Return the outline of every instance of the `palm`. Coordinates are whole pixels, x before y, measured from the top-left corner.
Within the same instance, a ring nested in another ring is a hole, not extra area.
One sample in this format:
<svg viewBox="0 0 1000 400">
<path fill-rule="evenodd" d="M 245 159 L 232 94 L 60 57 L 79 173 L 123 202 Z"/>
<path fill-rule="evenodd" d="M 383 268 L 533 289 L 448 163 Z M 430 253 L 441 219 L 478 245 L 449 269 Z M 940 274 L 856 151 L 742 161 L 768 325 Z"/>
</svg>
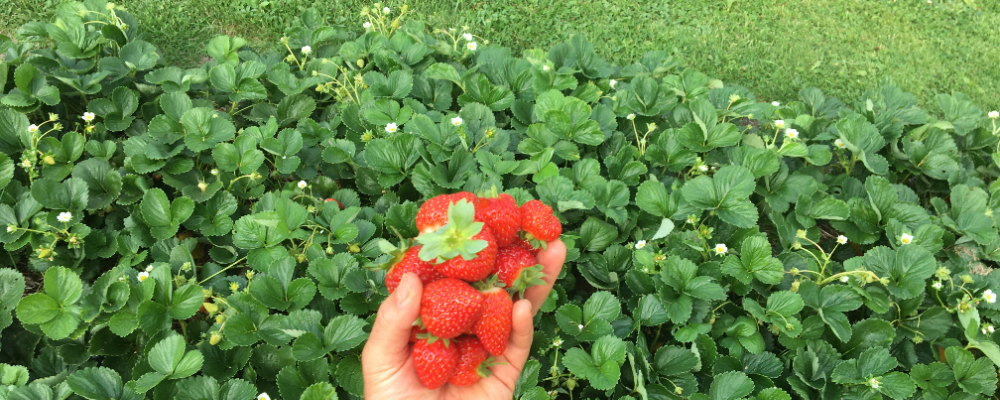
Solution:
<svg viewBox="0 0 1000 400">
<path fill-rule="evenodd" d="M 511 399 L 516 382 L 527 359 L 533 336 L 532 318 L 550 292 L 556 278 L 560 273 L 566 253 L 565 245 L 559 240 L 549 243 L 548 249 L 538 254 L 537 259 L 544 267 L 546 285 L 532 287 L 526 291 L 523 299 L 516 302 L 512 311 L 513 327 L 505 353 L 495 361 L 502 363 L 491 367 L 492 376 L 480 379 L 476 384 L 468 386 L 457 386 L 448 384 L 435 390 L 428 389 L 419 381 L 408 341 L 412 324 L 417 318 L 419 311 L 419 301 L 422 286 L 418 277 L 411 273 L 403 277 L 407 290 L 402 283 L 380 308 L 368 342 L 362 354 L 362 363 L 366 398 L 446 400 L 455 399 Z"/>
<path fill-rule="evenodd" d="M 508 365 L 499 365 L 492 368 L 494 374 L 470 386 L 464 386 L 446 385 L 441 388 L 432 390 L 425 388 L 420 382 L 414 369 L 412 356 L 410 356 L 400 370 L 388 380 L 376 384 L 385 398 L 401 399 L 442 400 L 505 398 L 512 398 L 516 375 L 508 382 L 503 379 L 509 377 L 511 372 L 519 374 L 520 370 Z M 505 357 L 500 357 L 499 361 L 506 362 Z"/>
</svg>

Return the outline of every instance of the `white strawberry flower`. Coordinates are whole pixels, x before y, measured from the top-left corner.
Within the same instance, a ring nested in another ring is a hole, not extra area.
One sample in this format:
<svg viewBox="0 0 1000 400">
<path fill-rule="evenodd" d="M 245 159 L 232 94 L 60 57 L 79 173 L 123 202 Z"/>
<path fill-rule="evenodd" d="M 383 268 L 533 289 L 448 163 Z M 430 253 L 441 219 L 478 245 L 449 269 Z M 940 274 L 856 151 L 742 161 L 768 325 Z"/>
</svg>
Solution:
<svg viewBox="0 0 1000 400">
<path fill-rule="evenodd" d="M 626 118 L 629 120 L 634 120 L 636 116 L 635 113 L 630 113 Z"/>
<path fill-rule="evenodd" d="M 463 33 L 463 38 L 467 41 L 472 41 L 473 39 L 473 37 L 471 33 Z"/>
<path fill-rule="evenodd" d="M 701 172 L 706 172 L 710 169 L 709 168 L 708 166 L 703 164 L 704 165 L 699 165 L 698 168 Z"/>
<path fill-rule="evenodd" d="M 988 117 L 991 119 L 995 119 L 1000 118 L 1000 111 L 993 110 L 995 111 L 991 111 L 988 113 Z"/>
<path fill-rule="evenodd" d="M 775 120 L 774 123 L 775 126 L 780 129 L 785 127 L 785 121 L 783 120 Z"/>
<path fill-rule="evenodd" d="M 879 380 L 875 378 L 871 378 L 868 383 L 873 389 L 878 389 L 880 386 L 880 382 Z"/>
<path fill-rule="evenodd" d="M 300 189 L 304 189 L 308 187 L 308 183 L 304 180 L 300 180 L 297 184 L 297 187 Z"/>
<path fill-rule="evenodd" d="M 584 329 L 584 325 L 580 324 L 578 325 L 578 329 L 582 331 Z"/>
<path fill-rule="evenodd" d="M 367 30 L 371 29 L 372 24 L 370 24 L 372 23 L 367 21 L 363 23 L 363 27 L 366 31 Z"/>
<path fill-rule="evenodd" d="M 635 245 L 636 250 L 644 248 L 646 245 L 646 241 L 644 240 L 639 240 Z"/>
<path fill-rule="evenodd" d="M 986 328 L 989 334 L 991 334 L 995 332 L 995 329 L 993 325 L 987 325 L 987 328 Z"/>
<path fill-rule="evenodd" d="M 153 268 L 154 268 L 152 264 L 150 264 L 145 268 L 145 272 L 152 272 Z"/>
<path fill-rule="evenodd" d="M 16 231 L 18 229 L 13 225 L 8 225 L 6 228 L 6 230 L 8 233 L 12 233 Z"/>
<path fill-rule="evenodd" d="M 845 283 L 849 282 L 850 278 L 851 277 L 844 275 L 846 276 L 841 277 L 840 280 L 841 282 Z"/>
<path fill-rule="evenodd" d="M 477 43 L 475 42 L 469 42 L 466 44 L 466 48 L 470 51 L 476 51 L 477 49 Z"/>
<path fill-rule="evenodd" d="M 391 10 L 390 9 L 389 7 L 385 7 L 384 6 L 383 11 L 385 14 L 389 14 Z"/>
<path fill-rule="evenodd" d="M 81 118 L 86 122 L 92 122 L 95 118 L 96 117 L 94 113 L 90 112 L 85 112 L 82 116 Z"/>
<path fill-rule="evenodd" d="M 795 129 L 790 128 L 786 130 L 786 136 L 791 139 L 797 139 L 799 135 L 799 132 Z"/>
<path fill-rule="evenodd" d="M 996 303 L 997 299 L 997 295 L 990 289 L 986 289 L 983 293 L 983 298 L 986 302 L 991 304 Z"/>
<path fill-rule="evenodd" d="M 692 215 L 688 217 L 687 222 L 691 224 L 693 224 L 697 223 L 697 217 L 693 215 Z"/>
<path fill-rule="evenodd" d="M 844 149 L 845 147 L 845 146 L 844 142 L 840 139 L 836 139 L 834 142 L 834 143 L 837 148 Z"/>
<path fill-rule="evenodd" d="M 913 242 L 912 241 L 914 237 L 912 235 L 905 233 L 903 233 L 900 238 L 900 242 L 905 245 L 905 244 L 909 244 Z"/>
<path fill-rule="evenodd" d="M 62 212 L 57 216 L 57 220 L 64 223 L 69 222 L 72 220 L 72 214 L 69 212 Z"/>
<path fill-rule="evenodd" d="M 126 280 L 127 279 L 123 276 L 120 276 L 118 279 L 119 282 L 125 282 Z"/>
<path fill-rule="evenodd" d="M 39 127 L 37 125 L 33 124 L 31 124 L 28 128 L 29 133 L 36 133 L 39 131 Z"/>
<path fill-rule="evenodd" d="M 614 79 L 610 79 L 609 82 L 610 87 L 613 88 L 615 87 L 618 81 Z"/>
<path fill-rule="evenodd" d="M 311 46 L 306 45 L 308 46 L 303 46 L 301 49 L 302 53 L 307 55 L 311 53 L 312 51 Z"/>
<path fill-rule="evenodd" d="M 542 70 L 545 71 L 549 71 L 550 69 L 551 68 L 547 65 L 543 65 Z"/>
<path fill-rule="evenodd" d="M 398 128 L 396 123 L 390 123 L 386 125 L 385 130 L 388 133 L 395 133 L 398 129 Z"/>
<path fill-rule="evenodd" d="M 211 169 L 210 171 L 211 175 L 216 176 L 218 175 L 219 171 L 216 169 Z"/>
<path fill-rule="evenodd" d="M 451 121 L 452 125 L 457 127 L 458 126 L 462 125 L 463 121 L 464 120 L 460 117 L 457 116 L 451 119 Z"/>
<path fill-rule="evenodd" d="M 722 255 L 727 253 L 728 252 L 728 248 L 724 243 L 720 243 L 715 246 L 715 251 L 717 255 Z"/>
<path fill-rule="evenodd" d="M 137 275 L 137 279 L 141 282 L 143 282 L 149 278 L 149 273 L 147 272 L 141 272 Z"/>
<path fill-rule="evenodd" d="M 841 235 L 836 238 L 837 243 L 842 245 L 847 244 L 848 240 L 847 236 Z"/>
<path fill-rule="evenodd" d="M 937 281 L 933 283 L 932 286 L 935 290 L 941 290 L 943 287 L 943 285 L 941 281 Z"/>
<path fill-rule="evenodd" d="M 267 393 L 265 393 L 267 392 L 259 394 L 256 398 L 256 400 L 271 400 L 271 399 Z"/>
<path fill-rule="evenodd" d="M 556 347 L 558 347 L 562 345 L 563 344 L 563 340 L 561 338 L 557 338 L 553 341 L 553 345 Z"/>
<path fill-rule="evenodd" d="M 27 168 L 31 168 L 32 166 L 32 161 L 26 158 L 22 160 L 21 165 L 22 167 Z"/>
<path fill-rule="evenodd" d="M 778 101 L 774 101 L 770 104 L 775 107 L 780 107 L 780 103 Z"/>
</svg>

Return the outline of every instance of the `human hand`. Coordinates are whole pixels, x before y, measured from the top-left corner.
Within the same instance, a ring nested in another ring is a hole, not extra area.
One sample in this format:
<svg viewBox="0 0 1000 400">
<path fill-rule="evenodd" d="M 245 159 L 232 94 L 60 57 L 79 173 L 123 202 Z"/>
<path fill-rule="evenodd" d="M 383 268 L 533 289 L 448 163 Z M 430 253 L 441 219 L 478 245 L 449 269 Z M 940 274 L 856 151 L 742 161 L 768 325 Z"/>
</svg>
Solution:
<svg viewBox="0 0 1000 400">
<path fill-rule="evenodd" d="M 393 293 L 380 306 L 372 330 L 361 356 L 365 398 L 376 399 L 512 399 L 516 382 L 528 357 L 533 337 L 533 318 L 549 294 L 556 279 L 560 273 L 566 256 L 566 246 L 558 239 L 548 243 L 547 248 L 537 254 L 536 259 L 543 267 L 545 285 L 535 286 L 526 290 L 523 298 L 514 303 L 512 314 L 512 330 L 505 353 L 495 361 L 504 363 L 491 367 L 492 375 L 469 386 L 459 386 L 447 384 L 440 388 L 431 390 L 422 385 L 415 370 L 409 340 L 413 323 L 419 315 L 423 284 L 414 273 L 407 273 Z"/>
</svg>

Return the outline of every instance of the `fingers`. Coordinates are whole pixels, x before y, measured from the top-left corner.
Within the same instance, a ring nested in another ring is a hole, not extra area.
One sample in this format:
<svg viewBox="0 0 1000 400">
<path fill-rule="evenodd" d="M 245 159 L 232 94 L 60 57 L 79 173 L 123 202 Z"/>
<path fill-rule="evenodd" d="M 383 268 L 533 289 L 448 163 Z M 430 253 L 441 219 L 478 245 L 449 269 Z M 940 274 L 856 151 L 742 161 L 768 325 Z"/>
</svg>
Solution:
<svg viewBox="0 0 1000 400">
<path fill-rule="evenodd" d="M 506 364 L 493 367 L 494 376 L 512 390 L 513 389 L 529 355 L 534 333 L 530 302 L 526 300 L 520 300 L 515 303 L 512 311 L 513 321 L 512 330 L 505 353 L 500 361 L 508 362 Z"/>
<path fill-rule="evenodd" d="M 384 379 L 398 371 L 406 362 L 410 354 L 409 349 L 409 339 L 413 323 L 418 318 L 420 301 L 422 294 L 422 284 L 419 278 L 413 273 L 406 273 L 397 288 L 382 304 L 379 309 L 369 337 L 362 354 L 362 367 L 364 376 L 379 379 Z"/>
<path fill-rule="evenodd" d="M 535 286 L 530 288 L 525 291 L 524 298 L 531 302 L 531 315 L 536 314 L 549 294 L 555 281 L 560 273 L 566 257 L 566 245 L 558 239 L 547 244 L 546 248 L 537 254 L 536 259 L 543 267 L 545 285 Z"/>
</svg>

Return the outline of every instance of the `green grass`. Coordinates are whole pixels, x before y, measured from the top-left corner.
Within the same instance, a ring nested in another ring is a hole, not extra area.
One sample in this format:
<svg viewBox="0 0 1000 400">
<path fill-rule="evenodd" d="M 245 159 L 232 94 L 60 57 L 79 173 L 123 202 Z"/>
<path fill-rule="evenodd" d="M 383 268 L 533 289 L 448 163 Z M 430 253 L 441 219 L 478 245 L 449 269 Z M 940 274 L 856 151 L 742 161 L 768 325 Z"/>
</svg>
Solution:
<svg viewBox="0 0 1000 400">
<path fill-rule="evenodd" d="M 784 101 L 794 99 L 799 89 L 812 85 L 848 101 L 887 78 L 931 104 L 935 93 L 957 91 L 968 93 L 982 107 L 992 109 L 1000 105 L 1000 0 L 935 0 L 932 5 L 916 0 L 741 0 L 721 1 L 699 0 L 462 0 L 454 1 L 414 0 L 408 3 L 416 18 L 436 27 L 469 26 L 475 33 L 518 51 L 528 48 L 545 48 L 581 32 L 593 42 L 598 52 L 617 64 L 632 62 L 648 50 L 669 50 L 686 64 L 715 77 L 751 88 L 760 99 Z M 354 0 L 307 1 L 303 0 L 122 0 L 121 4 L 138 17 L 146 30 L 154 34 L 167 62 L 193 66 L 203 60 L 204 43 L 218 33 L 241 36 L 260 48 L 275 45 L 285 27 L 295 20 L 302 9 L 315 5 L 333 22 L 361 30 L 360 9 L 371 2 Z M 58 0 L 7 0 L 0 5 L 0 33 L 12 34 L 20 24 L 37 18 L 47 19 Z M 397 10 L 403 3 L 391 0 L 388 5 Z"/>
</svg>

